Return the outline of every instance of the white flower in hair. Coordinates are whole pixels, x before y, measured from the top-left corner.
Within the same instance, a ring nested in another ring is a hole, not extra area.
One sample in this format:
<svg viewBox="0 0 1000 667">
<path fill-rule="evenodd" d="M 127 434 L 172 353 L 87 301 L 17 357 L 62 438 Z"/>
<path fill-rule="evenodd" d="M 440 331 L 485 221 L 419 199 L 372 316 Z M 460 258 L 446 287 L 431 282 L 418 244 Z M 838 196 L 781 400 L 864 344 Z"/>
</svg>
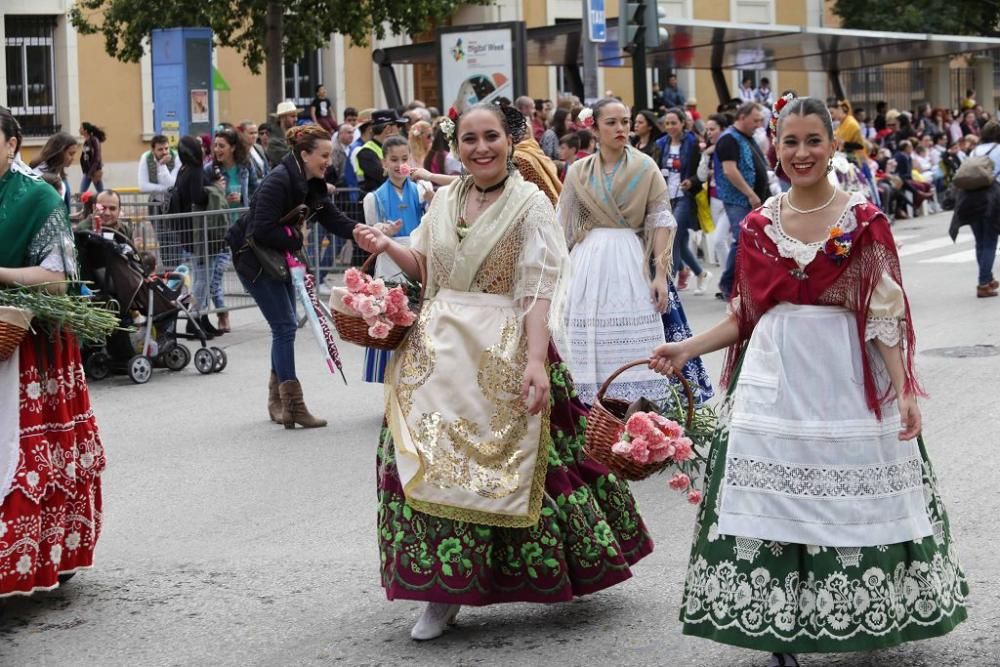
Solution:
<svg viewBox="0 0 1000 667">
<path fill-rule="evenodd" d="M 455 123 L 449 118 L 445 118 L 440 122 L 439 127 L 449 142 L 452 142 L 454 136 L 455 130 Z"/>
<path fill-rule="evenodd" d="M 592 119 L 593 115 L 593 110 L 589 107 L 584 107 L 579 113 L 577 118 L 579 123 L 585 127 L 590 127 L 593 123 Z"/>
</svg>

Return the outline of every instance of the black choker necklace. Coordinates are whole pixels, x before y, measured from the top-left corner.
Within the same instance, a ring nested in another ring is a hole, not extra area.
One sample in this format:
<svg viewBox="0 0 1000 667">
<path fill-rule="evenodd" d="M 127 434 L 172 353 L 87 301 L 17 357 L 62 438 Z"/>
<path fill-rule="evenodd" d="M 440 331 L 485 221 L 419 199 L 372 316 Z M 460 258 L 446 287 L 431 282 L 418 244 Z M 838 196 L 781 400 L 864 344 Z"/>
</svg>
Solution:
<svg viewBox="0 0 1000 667">
<path fill-rule="evenodd" d="M 481 188 L 473 181 L 473 186 L 480 194 L 477 202 L 481 205 L 485 202 L 487 194 L 491 193 L 503 188 L 509 176 L 505 176 L 500 182 L 486 188 Z"/>
</svg>

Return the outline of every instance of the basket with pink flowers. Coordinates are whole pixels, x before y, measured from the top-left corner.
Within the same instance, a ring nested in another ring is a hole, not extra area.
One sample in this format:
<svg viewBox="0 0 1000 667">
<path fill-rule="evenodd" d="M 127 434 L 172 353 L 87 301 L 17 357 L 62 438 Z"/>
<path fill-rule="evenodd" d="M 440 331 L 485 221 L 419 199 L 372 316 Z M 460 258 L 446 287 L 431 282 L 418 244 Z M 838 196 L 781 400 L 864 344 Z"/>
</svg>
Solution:
<svg viewBox="0 0 1000 667">
<path fill-rule="evenodd" d="M 360 269 L 350 268 L 345 273 L 345 286 L 333 288 L 330 299 L 330 310 L 338 333 L 343 340 L 366 347 L 387 350 L 392 350 L 397 348 L 416 319 L 422 293 L 420 285 L 406 280 L 392 281 L 374 278 L 365 271 L 377 255 L 372 254 Z"/>
<path fill-rule="evenodd" d="M 631 404 L 621 400 L 605 397 L 606 392 L 616 377 L 630 368 L 648 363 L 642 360 L 625 365 L 609 377 L 598 391 L 587 422 L 584 453 L 590 458 L 607 466 L 616 476 L 633 481 L 641 480 L 655 473 L 672 472 L 668 485 L 675 490 L 688 492 L 689 501 L 696 504 L 701 500 L 701 493 L 693 488 L 705 459 L 700 451 L 706 451 L 716 431 L 717 420 L 714 411 L 707 407 L 696 407 L 690 385 L 682 375 L 676 374 L 682 391 L 672 390 L 672 395 L 661 403 L 653 403 L 644 399 Z"/>
</svg>

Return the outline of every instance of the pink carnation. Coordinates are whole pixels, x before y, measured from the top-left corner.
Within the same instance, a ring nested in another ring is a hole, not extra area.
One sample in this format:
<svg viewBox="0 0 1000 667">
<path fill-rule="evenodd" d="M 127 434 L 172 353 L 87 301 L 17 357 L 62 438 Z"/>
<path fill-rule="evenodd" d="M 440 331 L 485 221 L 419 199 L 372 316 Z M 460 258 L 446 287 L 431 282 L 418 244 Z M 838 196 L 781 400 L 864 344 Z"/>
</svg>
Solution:
<svg viewBox="0 0 1000 667">
<path fill-rule="evenodd" d="M 408 163 L 402 163 L 399 168 L 399 173 L 404 176 L 408 176 L 411 172 L 411 169 Z"/>
<path fill-rule="evenodd" d="M 641 412 L 637 412 L 632 415 L 626 423 L 626 432 L 632 437 L 644 437 L 651 436 L 656 429 L 653 422 L 649 417 L 649 413 Z"/>
<path fill-rule="evenodd" d="M 345 273 L 345 285 L 351 293 L 356 293 L 362 290 L 369 279 L 369 277 L 358 269 L 351 267 Z"/>
<path fill-rule="evenodd" d="M 676 439 L 684 436 L 684 429 L 676 422 L 666 418 L 661 415 L 654 413 L 649 413 L 651 419 L 654 423 L 665 436 L 670 439 Z"/>
<path fill-rule="evenodd" d="M 702 499 L 702 494 L 700 490 L 692 489 L 688 494 L 688 503 L 695 505 L 699 505 Z"/>
<path fill-rule="evenodd" d="M 352 309 L 356 309 L 356 299 L 355 294 L 349 293 L 343 296 L 342 302 L 346 308 Z"/>
<path fill-rule="evenodd" d="M 369 296 L 358 296 L 355 301 L 355 307 L 363 318 L 367 318 L 376 317 L 382 314 L 382 310 L 373 298 Z"/>
<path fill-rule="evenodd" d="M 631 454 L 631 443 L 626 441 L 618 441 L 612 445 L 611 449 L 613 453 L 621 455 L 627 456 Z"/>
<path fill-rule="evenodd" d="M 677 473 L 669 480 L 668 485 L 673 489 L 679 491 L 685 491 L 690 485 L 690 479 L 685 473 Z"/>
<path fill-rule="evenodd" d="M 381 279 L 375 279 L 368 283 L 367 288 L 367 293 L 376 298 L 381 298 L 385 297 L 388 291 L 383 280 Z"/>
<path fill-rule="evenodd" d="M 691 460 L 694 456 L 693 444 L 689 437 L 681 437 L 674 441 L 675 449 L 673 456 L 674 460 L 680 462 Z"/>
<path fill-rule="evenodd" d="M 383 339 L 389 336 L 392 326 L 383 320 L 378 320 L 368 328 L 368 333 L 372 338 Z"/>
<path fill-rule="evenodd" d="M 632 439 L 629 455 L 632 459 L 638 463 L 644 464 L 649 462 L 651 457 L 651 453 L 648 447 L 648 442 L 644 439 L 639 437 Z"/>
<path fill-rule="evenodd" d="M 412 312 L 408 310 L 401 311 L 403 312 L 389 313 L 387 312 L 388 319 L 394 324 L 401 326 L 407 327 L 413 324 L 416 319 L 416 315 Z"/>
<path fill-rule="evenodd" d="M 405 309 L 408 305 L 408 300 L 407 296 L 402 288 L 397 286 L 389 290 L 386 296 L 386 301 L 390 302 L 400 310 Z"/>
</svg>

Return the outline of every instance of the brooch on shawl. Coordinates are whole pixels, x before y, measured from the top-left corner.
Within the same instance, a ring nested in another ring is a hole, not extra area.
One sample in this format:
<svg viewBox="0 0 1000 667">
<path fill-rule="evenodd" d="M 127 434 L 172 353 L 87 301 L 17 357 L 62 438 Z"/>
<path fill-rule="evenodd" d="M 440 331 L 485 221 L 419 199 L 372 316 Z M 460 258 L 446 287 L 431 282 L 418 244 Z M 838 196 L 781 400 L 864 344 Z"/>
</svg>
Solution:
<svg viewBox="0 0 1000 667">
<path fill-rule="evenodd" d="M 828 238 L 824 246 L 824 253 L 834 262 L 839 264 L 849 257 L 852 248 L 854 237 L 854 233 L 845 231 L 840 225 L 834 225 L 830 230 Z"/>
</svg>

